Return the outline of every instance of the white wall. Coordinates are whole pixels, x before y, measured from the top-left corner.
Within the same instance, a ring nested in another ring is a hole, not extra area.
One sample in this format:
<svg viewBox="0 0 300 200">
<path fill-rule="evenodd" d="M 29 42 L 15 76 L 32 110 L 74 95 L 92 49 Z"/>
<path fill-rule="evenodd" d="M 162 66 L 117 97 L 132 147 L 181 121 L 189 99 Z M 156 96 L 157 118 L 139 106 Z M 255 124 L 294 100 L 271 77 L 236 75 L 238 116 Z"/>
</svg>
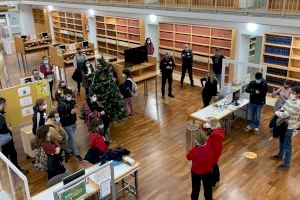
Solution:
<svg viewBox="0 0 300 200">
<path fill-rule="evenodd" d="M 29 5 L 20 4 L 19 7 L 20 16 L 21 34 L 26 35 L 34 35 L 35 33 L 34 23 L 32 11 L 32 7 Z"/>
<path fill-rule="evenodd" d="M 94 43 L 95 47 L 94 45 L 95 49 L 97 46 L 96 29 L 96 26 L 95 17 L 91 16 L 88 16 L 88 23 L 87 21 L 89 29 L 88 36 L 88 40 L 90 43 Z"/>
</svg>

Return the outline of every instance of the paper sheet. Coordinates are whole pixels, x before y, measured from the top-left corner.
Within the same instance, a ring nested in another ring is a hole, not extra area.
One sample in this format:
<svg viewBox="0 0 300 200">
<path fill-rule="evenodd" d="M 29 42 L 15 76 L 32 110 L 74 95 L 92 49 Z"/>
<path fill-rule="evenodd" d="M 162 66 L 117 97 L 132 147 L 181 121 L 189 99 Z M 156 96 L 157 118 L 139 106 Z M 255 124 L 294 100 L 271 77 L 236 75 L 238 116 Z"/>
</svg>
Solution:
<svg viewBox="0 0 300 200">
<path fill-rule="evenodd" d="M 109 178 L 107 179 L 100 184 L 100 197 L 103 198 L 111 194 L 111 179 Z"/>
<path fill-rule="evenodd" d="M 30 96 L 22 98 L 18 101 L 20 101 L 20 106 L 23 107 L 27 106 L 32 105 L 33 101 L 32 103 L 32 97 Z"/>
<path fill-rule="evenodd" d="M 19 97 L 21 97 L 26 96 L 31 94 L 30 86 L 24 86 L 26 87 L 21 87 L 18 89 L 18 93 Z"/>
<path fill-rule="evenodd" d="M 22 117 L 24 117 L 28 116 L 33 115 L 33 108 L 31 107 L 26 107 L 24 108 L 21 109 L 22 115 Z"/>
</svg>

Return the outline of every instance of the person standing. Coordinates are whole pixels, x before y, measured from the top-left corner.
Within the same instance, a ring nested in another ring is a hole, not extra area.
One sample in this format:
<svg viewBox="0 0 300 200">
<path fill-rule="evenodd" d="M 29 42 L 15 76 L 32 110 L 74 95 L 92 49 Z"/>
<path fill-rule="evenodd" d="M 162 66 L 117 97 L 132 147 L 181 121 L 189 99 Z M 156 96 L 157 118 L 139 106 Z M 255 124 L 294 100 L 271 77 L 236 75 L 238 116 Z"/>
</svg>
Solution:
<svg viewBox="0 0 300 200">
<path fill-rule="evenodd" d="M 283 119 L 287 120 L 288 124 L 287 130 L 285 134 L 283 143 L 280 143 L 279 148 L 279 152 L 274 157 L 273 155 L 273 159 L 278 160 L 280 160 L 284 158 L 283 163 L 276 168 L 280 169 L 284 169 L 289 168 L 291 159 L 292 151 L 292 139 L 294 130 L 297 128 L 297 123 L 299 119 L 300 111 L 300 86 L 297 86 L 292 88 L 289 99 L 287 100 L 280 110 L 276 111 L 275 114 L 277 116 L 281 119 Z"/>
<path fill-rule="evenodd" d="M 250 98 L 249 109 L 250 117 L 248 125 L 245 130 L 247 132 L 253 129 L 254 129 L 255 133 L 259 135 L 259 128 L 261 115 L 261 111 L 263 106 L 266 102 L 266 95 L 268 90 L 268 86 L 266 82 L 262 76 L 262 72 L 258 72 L 254 75 L 256 80 L 250 82 L 246 89 L 246 92 L 250 94 Z"/>
<path fill-rule="evenodd" d="M 68 143 L 69 153 L 73 154 L 78 161 L 82 161 L 82 159 L 76 146 L 75 141 L 75 132 L 77 127 L 76 124 L 77 118 L 76 114 L 78 111 L 75 100 L 73 98 L 73 91 L 68 88 L 64 90 L 64 98 L 59 101 L 58 104 L 58 111 L 60 118 L 61 125 L 62 125 L 66 132 L 68 137 Z"/>
<path fill-rule="evenodd" d="M 8 125 L 4 116 L 5 112 L 5 108 L 6 100 L 5 98 L 0 97 L 0 141 L 1 141 L 0 145 L 2 150 L 2 152 L 18 169 L 24 174 L 28 174 L 28 170 L 25 170 L 23 169 L 19 166 L 17 158 L 17 153 L 14 144 L 12 133 Z"/>
<path fill-rule="evenodd" d="M 182 52 L 181 56 L 182 58 L 182 66 L 181 83 L 180 81 L 181 87 L 183 87 L 183 83 L 185 78 L 186 70 L 188 70 L 190 81 L 190 83 L 192 87 L 194 86 L 192 70 L 193 56 L 192 50 L 190 49 L 188 44 L 185 44 L 184 49 Z"/>
<path fill-rule="evenodd" d="M 52 100 L 54 100 L 53 94 L 52 93 L 54 81 L 54 78 L 53 67 L 51 63 L 50 65 L 49 58 L 45 56 L 43 56 L 42 61 L 42 63 L 39 68 L 40 72 L 44 75 L 44 79 L 46 79 L 48 81 L 50 89 L 50 92 Z"/>
<path fill-rule="evenodd" d="M 218 91 L 217 90 L 218 81 L 217 81 L 214 73 L 213 72 L 209 72 L 207 76 L 207 77 L 200 79 L 201 84 L 203 89 L 202 90 L 202 95 L 203 103 L 204 107 L 208 106 L 210 103 L 212 98 L 217 96 Z"/>
<path fill-rule="evenodd" d="M 145 43 L 145 44 L 147 47 L 147 54 L 152 56 L 154 53 L 154 46 L 150 38 L 148 37 L 147 36 Z"/>
<path fill-rule="evenodd" d="M 60 99 L 63 98 L 64 93 L 63 95 L 64 90 L 67 88 L 67 85 L 65 81 L 64 80 L 60 80 L 57 86 L 57 89 L 55 93 L 55 99 L 58 103 Z"/>
<path fill-rule="evenodd" d="M 169 87 L 168 90 L 168 96 L 174 98 L 174 96 L 172 93 L 172 83 L 173 79 L 172 74 L 175 67 L 175 63 L 173 59 L 169 54 L 170 53 L 166 52 L 165 57 L 161 60 L 160 65 L 160 69 L 162 77 L 162 90 L 161 88 L 162 93 L 162 97 L 164 100 L 165 96 L 165 87 L 167 80 L 168 82 Z"/>
<path fill-rule="evenodd" d="M 124 83 L 120 85 L 120 91 L 123 96 L 124 100 L 124 106 L 127 112 L 128 116 L 133 116 L 134 114 L 132 103 L 133 95 L 132 93 L 133 83 L 131 72 L 127 69 L 124 69 L 122 72 L 123 77 L 125 80 L 125 82 Z"/>
<path fill-rule="evenodd" d="M 47 112 L 46 114 L 47 105 L 44 99 L 40 98 L 41 99 L 37 99 L 34 107 L 33 108 L 34 113 L 32 119 L 32 132 L 35 136 L 37 131 L 40 126 L 44 125 L 47 118 Z"/>
<path fill-rule="evenodd" d="M 206 200 L 212 200 L 212 171 L 214 159 L 213 156 L 213 149 L 211 144 L 206 141 L 207 137 L 204 133 L 200 132 L 199 136 L 196 142 L 198 144 L 190 150 L 186 155 L 187 159 L 192 161 L 191 173 L 192 179 L 192 187 L 191 200 L 198 200 L 200 191 L 201 184 L 201 180 L 203 182 L 204 190 L 204 195 Z"/>
<path fill-rule="evenodd" d="M 289 97 L 289 96 L 291 92 L 291 88 L 289 82 L 285 80 L 282 87 L 278 88 L 277 90 L 273 90 L 272 97 L 274 98 L 278 95 L 279 97 L 276 102 L 274 108 L 275 113 L 276 111 L 280 110 L 280 109 L 284 104 Z"/>
<path fill-rule="evenodd" d="M 78 48 L 76 53 L 74 57 L 73 65 L 75 69 L 75 70 L 72 76 L 72 79 L 77 82 L 77 95 L 80 95 L 80 91 L 82 79 L 82 69 L 85 67 L 87 59 L 86 55 L 84 54 L 80 48 Z"/>
<path fill-rule="evenodd" d="M 222 69 L 223 59 L 225 59 L 225 58 L 222 54 L 221 50 L 218 48 L 215 49 L 215 54 L 212 58 L 213 67 L 213 71 L 215 74 L 217 80 L 219 84 L 221 90 L 221 88 L 222 80 L 221 82 L 222 76 Z"/>
<path fill-rule="evenodd" d="M 83 67 L 82 72 L 82 86 L 85 88 L 86 96 L 90 95 L 89 94 L 89 88 L 92 83 L 94 75 L 94 70 L 95 72 L 93 65 L 88 62 L 85 63 L 87 64 Z"/>
</svg>

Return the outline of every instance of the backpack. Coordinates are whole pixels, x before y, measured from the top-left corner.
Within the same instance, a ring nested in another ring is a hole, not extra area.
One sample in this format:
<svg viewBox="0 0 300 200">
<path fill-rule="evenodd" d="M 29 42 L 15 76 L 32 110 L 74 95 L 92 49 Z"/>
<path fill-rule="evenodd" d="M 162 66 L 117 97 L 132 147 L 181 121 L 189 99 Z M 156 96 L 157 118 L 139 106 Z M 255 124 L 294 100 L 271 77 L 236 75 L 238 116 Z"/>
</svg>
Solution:
<svg viewBox="0 0 300 200">
<path fill-rule="evenodd" d="M 131 79 L 127 79 L 131 81 L 132 85 L 131 91 L 130 92 L 132 96 L 137 96 L 138 94 L 138 87 L 136 83 Z"/>
<path fill-rule="evenodd" d="M 44 147 L 39 147 L 34 150 L 35 156 L 35 161 L 33 165 L 36 170 L 39 171 L 47 171 L 47 164 L 48 158 L 43 148 Z"/>
</svg>

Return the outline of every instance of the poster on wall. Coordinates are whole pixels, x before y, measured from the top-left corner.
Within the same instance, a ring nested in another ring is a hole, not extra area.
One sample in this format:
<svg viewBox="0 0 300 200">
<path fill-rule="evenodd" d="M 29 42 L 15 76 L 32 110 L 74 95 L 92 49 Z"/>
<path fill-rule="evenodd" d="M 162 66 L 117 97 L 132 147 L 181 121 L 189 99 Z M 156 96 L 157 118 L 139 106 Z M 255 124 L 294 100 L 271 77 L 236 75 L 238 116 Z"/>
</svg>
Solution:
<svg viewBox="0 0 300 200">
<path fill-rule="evenodd" d="M 19 97 L 21 97 L 26 96 L 31 94 L 30 86 L 24 86 L 26 87 L 22 87 L 18 88 L 18 93 Z"/>
<path fill-rule="evenodd" d="M 38 98 L 43 98 L 49 96 L 50 92 L 49 94 L 48 82 L 46 81 L 41 81 L 37 83 L 36 84 L 37 94 Z"/>
</svg>

